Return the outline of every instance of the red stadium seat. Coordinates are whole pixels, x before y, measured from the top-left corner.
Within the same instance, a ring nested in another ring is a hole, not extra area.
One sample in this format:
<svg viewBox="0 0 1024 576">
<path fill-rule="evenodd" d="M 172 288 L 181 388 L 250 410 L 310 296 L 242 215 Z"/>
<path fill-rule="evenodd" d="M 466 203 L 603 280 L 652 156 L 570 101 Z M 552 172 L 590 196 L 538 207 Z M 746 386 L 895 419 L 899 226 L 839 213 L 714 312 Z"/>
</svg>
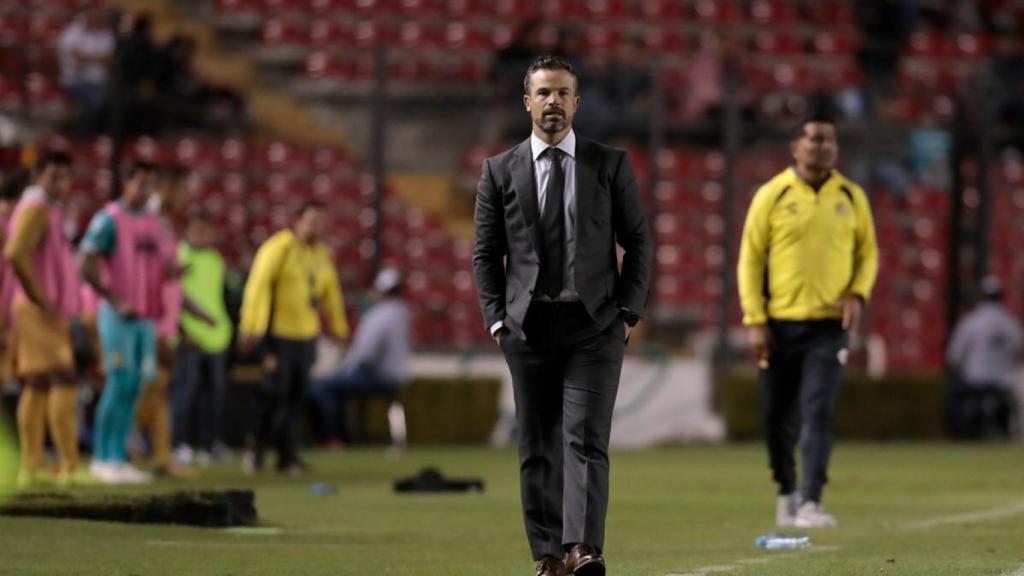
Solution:
<svg viewBox="0 0 1024 576">
<path fill-rule="evenodd" d="M 644 27 L 642 39 L 643 44 L 647 50 L 659 53 L 675 53 L 682 52 L 687 47 L 683 37 L 673 26 L 663 26 L 651 25 Z"/>
<path fill-rule="evenodd" d="M 982 35 L 962 33 L 957 36 L 953 47 L 957 57 L 969 60 L 975 60 L 985 57 L 990 53 L 992 46 L 992 41 L 990 37 Z"/>
<path fill-rule="evenodd" d="M 784 32 L 764 31 L 759 31 L 751 38 L 751 49 L 754 54 L 769 54 L 786 55 L 799 54 L 805 50 L 805 46 L 801 39 L 795 38 L 793 34 Z"/>
<path fill-rule="evenodd" d="M 66 17 L 61 15 L 48 12 L 36 12 L 28 15 L 26 31 L 30 41 L 35 42 L 51 44 L 55 43 L 67 23 Z"/>
<path fill-rule="evenodd" d="M 791 2 L 786 2 L 778 0 L 754 0 L 750 6 L 750 17 L 757 24 L 775 27 L 784 26 L 792 23 L 797 20 L 797 15 L 795 7 Z"/>
<path fill-rule="evenodd" d="M 309 11 L 315 16 L 321 16 L 337 14 L 345 14 L 350 13 L 353 9 L 354 0 L 308 0 Z"/>
<path fill-rule="evenodd" d="M 742 15 L 742 11 L 736 2 L 732 0 L 697 0 L 694 7 L 694 12 L 697 19 L 703 22 L 718 25 L 734 24 L 740 20 Z"/>
<path fill-rule="evenodd" d="M 538 17 L 540 13 L 539 3 L 528 0 L 493 0 L 493 11 L 496 16 L 507 21 L 527 21 Z"/>
<path fill-rule="evenodd" d="M 263 11 L 263 0 L 216 0 L 216 7 L 217 11 L 223 14 L 230 14 L 234 15 L 241 14 L 245 14 L 260 15 Z"/>
<path fill-rule="evenodd" d="M 223 167 L 227 169 L 240 169 L 245 167 L 249 157 L 248 147 L 245 141 L 235 138 L 230 138 L 223 141 L 221 145 L 221 162 Z"/>
<path fill-rule="evenodd" d="M 447 49 L 456 51 L 467 50 L 482 50 L 488 46 L 488 41 L 485 35 L 475 26 L 471 23 L 464 21 L 452 21 L 447 23 L 444 30 L 444 44 Z"/>
<path fill-rule="evenodd" d="M 308 150 L 282 141 L 274 141 L 259 149 L 259 154 L 256 158 L 258 165 L 271 172 L 286 173 L 308 173 L 312 163 Z"/>
<path fill-rule="evenodd" d="M 584 47 L 590 53 L 606 53 L 617 49 L 621 42 L 621 38 L 618 32 L 615 28 L 601 25 L 593 25 L 586 28 L 584 35 Z"/>
<path fill-rule="evenodd" d="M 494 2 L 490 0 L 445 0 L 445 9 L 448 15 L 452 17 L 463 18 L 475 18 L 489 14 Z"/>
<path fill-rule="evenodd" d="M 441 29 L 432 25 L 417 21 L 407 21 L 402 23 L 398 36 L 398 43 L 405 47 L 414 49 L 435 47 L 441 45 L 443 40 L 443 33 Z"/>
<path fill-rule="evenodd" d="M 220 169 L 220 151 L 211 141 L 187 137 L 179 140 L 174 146 L 173 158 L 176 162 L 190 169 Z"/>
<path fill-rule="evenodd" d="M 954 50 L 952 42 L 946 37 L 940 33 L 927 31 L 920 31 L 912 34 L 909 40 L 909 50 L 911 55 L 928 58 L 941 58 L 952 56 Z"/>
<path fill-rule="evenodd" d="M 318 147 L 311 149 L 310 154 L 313 169 L 319 173 L 325 173 L 350 172 L 353 168 L 353 161 L 345 151 L 335 147 Z"/>
<path fill-rule="evenodd" d="M 359 18 L 379 19 L 392 14 L 398 9 L 395 4 L 395 0 L 352 0 L 351 4 L 353 10 Z"/>
<path fill-rule="evenodd" d="M 128 157 L 153 163 L 159 165 L 164 164 L 172 158 L 172 151 L 160 141 L 148 136 L 143 136 L 127 144 L 125 151 Z"/>
<path fill-rule="evenodd" d="M 653 23 L 666 24 L 677 23 L 684 18 L 684 13 L 682 5 L 675 0 L 647 0 L 638 3 L 641 17 Z"/>
<path fill-rule="evenodd" d="M 817 1 L 804 3 L 803 7 L 808 11 L 809 21 L 820 26 L 834 30 L 853 27 L 857 24 L 850 2 L 843 0 L 815 0 Z"/>
<path fill-rule="evenodd" d="M 852 33 L 848 33 L 834 32 L 830 30 L 818 31 L 814 36 L 813 43 L 814 51 L 818 54 L 825 56 L 848 55 L 854 54 L 859 44 L 859 40 L 856 34 Z"/>
<path fill-rule="evenodd" d="M 316 19 L 309 24 L 308 33 L 309 44 L 318 49 L 345 46 L 354 43 L 354 40 L 351 29 L 342 26 L 333 20 L 325 19 Z"/>
<path fill-rule="evenodd" d="M 56 86 L 51 78 L 43 74 L 33 72 L 28 74 L 25 84 L 27 102 L 31 114 L 36 117 L 59 118 L 65 117 L 68 111 L 69 105 L 62 91 Z"/>
<path fill-rule="evenodd" d="M 540 5 L 539 12 L 541 17 L 562 20 L 577 20 L 583 18 L 584 12 L 580 4 L 577 0 L 546 0 L 548 1 L 537 3 Z"/>
<path fill-rule="evenodd" d="M 264 24 L 261 33 L 261 40 L 264 45 L 273 46 L 302 46 L 309 43 L 309 33 L 307 32 L 308 26 L 303 23 L 295 22 L 287 19 L 277 18 L 273 18 L 267 20 Z"/>
<path fill-rule="evenodd" d="M 582 5 L 582 10 L 587 21 L 606 23 L 609 22 L 619 22 L 627 16 L 627 9 L 625 3 L 621 0 L 583 0 Z"/>
<path fill-rule="evenodd" d="M 421 19 L 431 18 L 440 16 L 445 12 L 445 8 L 443 0 L 397 0 L 397 7 L 399 14 L 408 18 Z"/>
<path fill-rule="evenodd" d="M 263 14 L 284 15 L 282 14 L 291 15 L 305 16 L 308 10 L 308 0 L 262 0 L 262 10 Z"/>
<path fill-rule="evenodd" d="M 26 34 L 26 21 L 20 13 L 0 13 L 0 46 L 5 47 L 15 46 L 21 41 L 22 36 Z"/>
<path fill-rule="evenodd" d="M 22 89 L 19 84 L 9 81 L 6 75 L 0 78 L 0 110 L 2 110 L 14 113 L 21 110 L 23 100 L 22 95 Z"/>
</svg>

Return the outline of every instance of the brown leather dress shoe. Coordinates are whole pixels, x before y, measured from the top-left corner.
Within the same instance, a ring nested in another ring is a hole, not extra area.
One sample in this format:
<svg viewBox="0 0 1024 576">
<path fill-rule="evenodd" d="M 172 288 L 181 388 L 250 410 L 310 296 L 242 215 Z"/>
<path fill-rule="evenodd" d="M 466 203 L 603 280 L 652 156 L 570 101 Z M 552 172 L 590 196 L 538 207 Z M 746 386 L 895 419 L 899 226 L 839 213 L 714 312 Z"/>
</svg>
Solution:
<svg viewBox="0 0 1024 576">
<path fill-rule="evenodd" d="M 605 576 L 605 562 L 603 558 L 593 547 L 586 544 L 576 544 L 570 551 L 566 563 L 566 574 L 576 576 Z"/>
<path fill-rule="evenodd" d="M 538 564 L 536 570 L 536 576 L 566 576 L 566 568 L 563 560 L 549 556 L 545 556 Z"/>
</svg>

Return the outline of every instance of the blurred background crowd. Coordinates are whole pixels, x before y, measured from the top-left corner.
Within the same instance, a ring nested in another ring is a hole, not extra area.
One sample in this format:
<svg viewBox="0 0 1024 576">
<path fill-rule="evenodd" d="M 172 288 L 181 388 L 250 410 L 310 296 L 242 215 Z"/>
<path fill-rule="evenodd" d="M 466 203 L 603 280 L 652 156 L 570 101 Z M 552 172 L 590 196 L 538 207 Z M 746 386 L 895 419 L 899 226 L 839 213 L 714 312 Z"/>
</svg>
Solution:
<svg viewBox="0 0 1024 576">
<path fill-rule="evenodd" d="M 1000 297 L 1017 318 L 1024 312 L 1024 99 L 1024 3 L 1020 0 L 550 0 L 44 0 L 0 1 L 0 168 L 8 176 L 50 149 L 67 151 L 73 162 L 65 235 L 77 243 L 96 210 L 120 191 L 122 166 L 142 159 L 183 175 L 170 217 L 183 235 L 190 207 L 202 207 L 213 224 L 213 244 L 229 265 L 224 298 L 236 323 L 245 279 L 257 248 L 273 233 L 293 225 L 297 209 L 312 201 L 325 206 L 323 240 L 334 261 L 351 324 L 358 326 L 379 271 L 390 267 L 401 274 L 412 345 L 417 353 L 476 354 L 493 346 L 480 318 L 471 271 L 472 205 L 482 159 L 526 138 L 529 124 L 521 104 L 523 71 L 536 55 L 553 52 L 570 58 L 581 79 L 577 132 L 625 147 L 632 157 L 658 248 L 649 317 L 634 338 L 644 350 L 701 359 L 718 368 L 745 360 L 734 274 L 740 224 L 755 188 L 789 164 L 788 140 L 795 121 L 825 105 L 838 113 L 841 171 L 864 186 L 872 202 L 882 259 L 880 277 L 852 363 L 867 374 L 944 375 L 950 336 L 958 320 L 982 295 L 978 282 L 990 275 L 1001 279 Z"/>
</svg>

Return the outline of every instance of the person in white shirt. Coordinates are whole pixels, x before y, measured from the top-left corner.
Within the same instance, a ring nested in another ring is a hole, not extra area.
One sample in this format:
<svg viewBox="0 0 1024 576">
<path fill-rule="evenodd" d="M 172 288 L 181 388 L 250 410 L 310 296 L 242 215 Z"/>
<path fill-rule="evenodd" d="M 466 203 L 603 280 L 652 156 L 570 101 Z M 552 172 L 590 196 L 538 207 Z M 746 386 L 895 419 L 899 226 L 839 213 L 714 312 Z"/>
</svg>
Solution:
<svg viewBox="0 0 1024 576">
<path fill-rule="evenodd" d="M 1024 346 L 1021 324 L 1011 311 L 1003 303 L 1003 285 L 997 277 L 989 276 L 982 280 L 980 287 L 982 299 L 978 306 L 959 321 L 952 335 L 947 353 L 947 360 L 955 375 L 955 380 L 952 387 L 951 424 L 954 435 L 966 438 L 1008 438 L 1015 405 L 1013 389 Z"/>
<path fill-rule="evenodd" d="M 116 39 L 106 11 L 99 8 L 90 8 L 72 21 L 63 31 L 58 39 L 57 50 L 60 69 L 60 84 L 79 107 L 79 129 L 86 134 L 96 133 L 102 125 L 110 98 L 110 69 L 116 46 Z"/>
<path fill-rule="evenodd" d="M 319 410 L 324 431 L 329 443 L 337 445 L 346 440 L 345 427 L 345 400 L 347 396 L 375 394 L 379 395 L 396 394 L 408 381 L 410 349 L 409 332 L 409 312 L 402 295 L 402 281 L 400 272 L 393 268 L 383 268 L 374 281 L 374 295 L 376 302 L 363 317 L 355 333 L 352 345 L 346 354 L 340 369 L 316 382 L 311 391 L 312 397 Z"/>
</svg>

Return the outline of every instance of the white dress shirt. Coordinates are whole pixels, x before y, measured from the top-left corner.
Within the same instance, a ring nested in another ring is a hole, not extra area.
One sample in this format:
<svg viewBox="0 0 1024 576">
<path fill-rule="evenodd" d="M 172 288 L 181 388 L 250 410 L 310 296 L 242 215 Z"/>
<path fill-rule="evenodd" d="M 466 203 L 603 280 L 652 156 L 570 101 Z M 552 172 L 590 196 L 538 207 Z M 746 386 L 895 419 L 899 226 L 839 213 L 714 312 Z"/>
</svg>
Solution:
<svg viewBox="0 0 1024 576">
<path fill-rule="evenodd" d="M 562 160 L 565 179 L 563 196 L 564 202 L 565 234 L 566 248 L 563 275 L 563 289 L 555 301 L 563 302 L 578 301 L 579 297 L 575 284 L 574 269 L 576 246 L 576 228 L 577 214 L 576 195 L 577 191 L 576 180 L 576 137 L 573 129 L 555 146 L 565 153 Z M 540 157 L 550 146 L 532 132 L 530 142 L 533 163 L 533 167 L 539 212 L 542 218 L 545 208 L 546 192 L 552 168 L 552 159 L 548 156 Z M 503 327 L 503 321 L 498 321 L 491 325 L 489 332 L 493 335 Z M 533 300 L 552 302 L 548 296 L 536 291 Z"/>
</svg>

